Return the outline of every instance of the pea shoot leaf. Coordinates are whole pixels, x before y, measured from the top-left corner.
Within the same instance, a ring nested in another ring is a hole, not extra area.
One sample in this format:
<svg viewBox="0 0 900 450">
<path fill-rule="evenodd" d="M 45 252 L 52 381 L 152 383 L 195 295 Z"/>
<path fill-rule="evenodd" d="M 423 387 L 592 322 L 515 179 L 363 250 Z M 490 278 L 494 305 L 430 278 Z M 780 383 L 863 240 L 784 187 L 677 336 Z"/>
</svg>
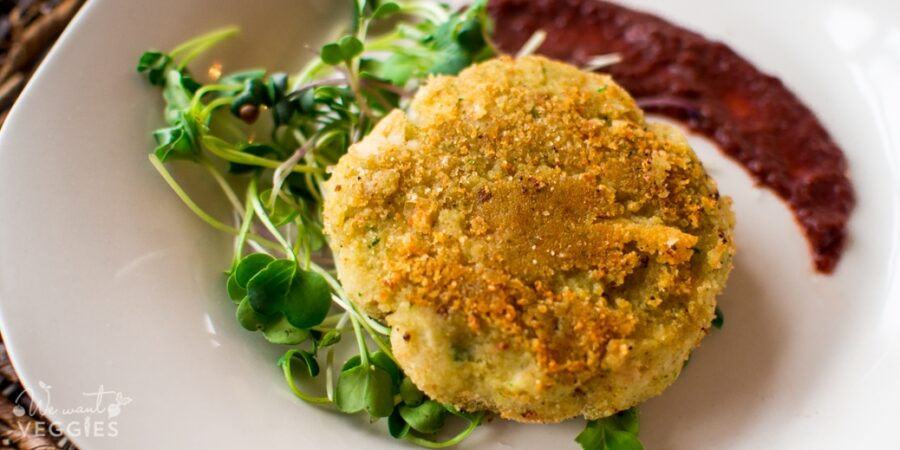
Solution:
<svg viewBox="0 0 900 450">
<path fill-rule="evenodd" d="M 351 369 L 360 365 L 361 363 L 361 359 L 360 355 L 355 355 L 347 359 L 342 366 L 341 371 L 347 371 Z"/>
<path fill-rule="evenodd" d="M 392 383 L 392 385 L 399 387 L 400 383 L 399 377 L 402 375 L 399 368 L 393 360 L 386 354 L 380 351 L 369 355 L 370 363 L 375 366 L 380 368 L 390 375 Z M 360 355 L 354 355 L 346 361 L 342 367 L 342 371 L 348 370 L 361 364 L 361 359 Z"/>
<path fill-rule="evenodd" d="M 446 413 L 446 409 L 440 404 L 432 400 L 428 400 L 417 406 L 403 406 L 399 408 L 399 414 L 411 428 L 421 433 L 430 434 L 437 432 L 443 425 Z"/>
<path fill-rule="evenodd" d="M 486 44 L 484 37 L 484 31 L 482 27 L 482 22 L 478 15 L 474 15 L 461 22 L 456 32 L 456 43 L 470 55 L 476 55 L 483 49 Z"/>
<path fill-rule="evenodd" d="M 193 93 L 189 88 L 196 89 L 197 83 L 187 76 L 191 83 L 186 82 L 186 74 L 174 69 L 170 69 L 166 66 L 158 84 L 164 85 L 163 96 L 166 102 L 165 113 L 165 119 L 169 126 L 155 131 L 153 137 L 157 144 L 154 153 L 160 161 L 165 162 L 172 159 L 195 160 L 200 153 L 200 134 L 203 127 L 194 116 L 190 106 Z"/>
<path fill-rule="evenodd" d="M 581 446 L 583 450 L 610 450 L 606 441 L 606 428 L 596 421 L 589 421 L 584 429 L 574 440 Z"/>
<path fill-rule="evenodd" d="M 404 377 L 400 385 L 399 392 L 404 404 L 411 406 L 416 406 L 422 403 L 425 397 L 423 392 L 414 384 L 410 378 Z"/>
<path fill-rule="evenodd" d="M 370 389 L 374 389 L 369 374 L 369 368 L 358 365 L 343 371 L 339 375 L 336 387 L 334 400 L 337 407 L 342 411 L 346 413 L 356 413 L 365 409 L 367 405 L 367 393 Z"/>
<path fill-rule="evenodd" d="M 318 363 L 314 355 L 310 353 L 303 350 L 298 350 L 297 354 L 302 362 L 306 365 L 307 371 L 310 377 L 316 377 L 320 370 Z"/>
<path fill-rule="evenodd" d="M 639 424 L 637 410 L 633 408 L 609 417 L 588 422 L 584 430 L 574 439 L 585 450 L 643 450 L 643 446 L 638 438 L 639 430 Z"/>
<path fill-rule="evenodd" d="M 199 130 L 200 126 L 193 114 L 191 107 L 191 102 L 193 93 L 184 87 L 183 76 L 180 71 L 173 69 L 167 69 L 164 76 L 164 86 L 162 94 L 166 104 L 164 114 L 165 120 L 169 125 L 174 126 L 184 123 L 195 129 Z"/>
<path fill-rule="evenodd" d="M 347 35 L 342 37 L 338 42 L 343 57 L 345 61 L 349 61 L 355 58 L 361 54 L 366 46 L 356 37 Z"/>
<path fill-rule="evenodd" d="M 361 364 L 340 372 L 335 390 L 335 404 L 343 413 L 355 413 L 365 410 L 373 417 L 388 417 L 393 411 L 393 398 L 390 374 L 382 369 L 372 364 L 365 366 Z"/>
<path fill-rule="evenodd" d="M 276 128 L 282 125 L 288 124 L 299 109 L 299 102 L 294 102 L 288 95 L 288 91 L 289 79 L 287 74 L 279 72 L 270 75 L 266 87 L 272 103 L 272 107 L 274 124 Z"/>
<path fill-rule="evenodd" d="M 140 74 L 146 72 L 149 82 L 154 85 L 161 86 L 165 83 L 165 72 L 173 59 L 168 55 L 158 51 L 151 50 L 143 53 L 140 57 L 137 66 L 137 70 Z"/>
<path fill-rule="evenodd" d="M 297 328 L 310 328 L 321 323 L 327 315 L 331 305 L 331 293 L 330 288 L 324 278 L 315 272 L 299 270 L 294 275 L 292 283 L 285 299 L 283 311 L 288 321 Z"/>
<path fill-rule="evenodd" d="M 290 349 L 278 360 L 277 365 L 282 367 L 290 360 L 295 360 L 304 366 L 305 373 L 312 378 L 316 377 L 320 371 L 320 367 L 314 355 L 303 350 L 295 349 Z"/>
<path fill-rule="evenodd" d="M 324 333 L 323 333 L 314 329 L 310 330 L 312 335 L 314 339 L 315 348 L 319 349 L 334 345 L 341 341 L 341 331 L 336 329 L 330 330 Z"/>
<path fill-rule="evenodd" d="M 272 206 L 270 201 L 272 189 L 266 189 L 259 194 L 259 198 L 265 206 L 270 219 L 277 228 L 290 222 L 299 215 L 299 211 L 291 205 L 280 196 L 276 196 L 274 206 Z"/>
<path fill-rule="evenodd" d="M 239 304 L 236 310 L 236 316 L 237 320 L 242 327 L 250 331 L 259 331 L 270 325 L 278 319 L 278 315 L 268 315 L 262 314 L 253 309 L 250 303 L 249 298 L 245 297 Z"/>
<path fill-rule="evenodd" d="M 244 257 L 235 268 L 232 276 L 235 280 L 235 284 L 240 287 L 246 289 L 249 280 L 263 269 L 270 263 L 275 260 L 272 256 L 264 253 L 254 253 Z"/>
<path fill-rule="evenodd" d="M 273 314 L 281 311 L 285 302 L 285 298 L 297 269 L 296 262 L 289 260 L 279 259 L 271 262 L 264 268 L 254 275 L 247 283 L 248 299 L 254 310 L 263 314 Z"/>
<path fill-rule="evenodd" d="M 185 70 L 178 72 L 180 75 L 180 84 L 183 89 L 192 94 L 194 94 L 202 85 L 191 76 L 190 73 Z"/>
<path fill-rule="evenodd" d="M 440 74 L 456 74 L 466 67 L 475 62 L 480 62 L 493 54 L 484 39 L 485 25 L 489 25 L 489 20 L 486 13 L 486 1 L 478 0 L 464 11 L 453 15 L 451 19 L 437 27 L 432 34 L 425 39 L 424 43 L 436 53 L 427 73 Z"/>
<path fill-rule="evenodd" d="M 241 152 L 256 156 L 263 157 L 278 155 L 277 150 L 272 146 L 264 144 L 250 144 L 249 143 L 238 146 L 237 150 Z M 228 170 L 230 173 L 237 174 L 243 174 L 252 172 L 258 169 L 258 167 L 234 162 L 230 162 Z"/>
<path fill-rule="evenodd" d="M 405 86 L 413 77 L 426 72 L 431 64 L 431 60 L 424 60 L 420 57 L 410 54 L 401 52 L 397 52 L 392 54 L 383 60 L 369 59 L 363 59 L 361 65 L 364 78 L 366 76 L 388 81 L 392 84 L 399 86 Z"/>
<path fill-rule="evenodd" d="M 372 19 L 382 19 L 394 14 L 400 12 L 400 8 L 398 4 L 393 2 L 388 2 L 380 4 L 372 15 Z"/>
<path fill-rule="evenodd" d="M 278 101 L 285 98 L 287 93 L 289 78 L 287 74 L 283 72 L 277 72 L 270 75 L 266 83 L 266 87 L 269 98 L 274 102 Z"/>
<path fill-rule="evenodd" d="M 449 48 L 441 51 L 431 66 L 427 69 L 427 73 L 441 75 L 441 74 L 452 75 L 457 74 L 472 63 L 470 56 L 453 48 Z"/>
<path fill-rule="evenodd" d="M 246 288 L 242 287 L 237 283 L 237 279 L 234 273 L 230 273 L 228 277 L 226 286 L 229 297 L 233 302 L 239 303 L 247 294 Z"/>
<path fill-rule="evenodd" d="M 165 162 L 175 159 L 194 160 L 200 153 L 197 138 L 197 131 L 194 123 L 187 113 L 182 113 L 174 125 L 156 130 L 153 135 L 157 145 L 153 152 L 160 161 Z"/>
<path fill-rule="evenodd" d="M 361 72 L 403 87 L 412 79 L 421 79 L 430 74 L 456 74 L 473 63 L 485 60 L 495 54 L 484 37 L 492 26 L 486 11 L 486 1 L 478 0 L 465 10 L 453 13 L 448 21 L 438 24 L 427 22 L 418 25 L 416 29 L 420 35 L 410 34 L 417 45 L 412 48 L 398 48 L 384 60 L 373 58 L 363 58 L 360 62 Z M 387 3 L 378 8 L 385 8 L 385 12 L 394 11 L 392 7 Z"/>
<path fill-rule="evenodd" d="M 275 344 L 290 345 L 300 344 L 309 338 L 309 331 L 294 327 L 285 317 L 281 317 L 280 319 L 270 324 L 263 327 L 261 331 L 266 339 L 270 342 Z"/>
<path fill-rule="evenodd" d="M 329 43 L 323 46 L 320 51 L 320 56 L 323 62 L 330 65 L 337 65 L 343 63 L 348 63 L 361 54 L 364 50 L 365 46 L 359 39 L 354 36 L 349 35 L 345 35 L 336 42 Z"/>
<path fill-rule="evenodd" d="M 243 106 L 250 105 L 258 107 L 262 105 L 271 106 L 272 100 L 269 96 L 269 91 L 261 76 L 260 77 L 248 78 L 244 80 L 243 89 L 236 95 L 236 99 L 232 103 L 230 109 L 232 114 L 236 117 L 242 117 L 240 111 Z"/>
<path fill-rule="evenodd" d="M 638 411 L 636 408 L 632 408 L 613 415 L 605 419 L 614 427 L 637 436 L 640 431 L 640 425 Z"/>
<path fill-rule="evenodd" d="M 391 436 L 397 439 L 401 439 L 407 435 L 408 435 L 411 427 L 401 416 L 399 411 L 402 406 L 397 406 L 393 412 L 389 417 L 388 422 L 388 429 Z"/>
<path fill-rule="evenodd" d="M 390 376 L 383 370 L 377 367 L 373 368 L 369 367 L 369 386 L 366 395 L 366 411 L 373 417 L 388 417 L 392 412 L 394 404 L 392 391 L 390 386 L 391 382 Z"/>
<path fill-rule="evenodd" d="M 336 65 L 340 64 L 344 62 L 344 56 L 341 48 L 339 44 L 335 43 L 330 43 L 323 46 L 320 51 L 320 56 L 323 62 L 330 65 Z"/>
<path fill-rule="evenodd" d="M 381 350 L 370 355 L 370 359 L 373 364 L 383 370 L 390 375 L 391 381 L 395 387 L 399 388 L 401 381 L 401 372 L 399 366 L 395 363 L 392 358 Z"/>
<path fill-rule="evenodd" d="M 239 84 L 243 85 L 246 81 L 254 79 L 259 79 L 265 76 L 267 70 L 255 68 L 231 73 L 223 76 L 220 78 L 219 83 L 225 85 L 232 85 Z"/>
</svg>

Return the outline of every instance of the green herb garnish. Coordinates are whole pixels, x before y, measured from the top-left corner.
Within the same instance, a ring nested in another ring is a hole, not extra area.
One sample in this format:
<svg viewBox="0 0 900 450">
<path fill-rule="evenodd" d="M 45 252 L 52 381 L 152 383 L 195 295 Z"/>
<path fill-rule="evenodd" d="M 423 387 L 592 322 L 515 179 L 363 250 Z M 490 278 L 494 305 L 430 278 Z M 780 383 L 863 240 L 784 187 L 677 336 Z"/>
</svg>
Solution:
<svg viewBox="0 0 900 450">
<path fill-rule="evenodd" d="M 394 109 L 404 107 L 417 86 L 431 74 L 454 74 L 471 64 L 490 58 L 496 53 L 488 38 L 491 28 L 484 0 L 478 0 L 464 10 L 452 11 L 447 6 L 425 0 L 382 1 L 353 0 L 354 21 L 350 30 L 335 41 L 325 44 L 308 65 L 295 75 L 258 69 L 227 73 L 207 83 L 193 77 L 188 65 L 200 55 L 239 31 L 234 27 L 218 30 L 185 42 L 169 52 L 147 51 L 139 59 L 136 69 L 163 92 L 165 126 L 152 133 L 157 145 L 150 156 L 151 163 L 189 209 L 213 228 L 234 235 L 234 254 L 224 282 L 239 324 L 273 344 L 288 346 L 278 364 L 291 391 L 301 400 L 350 414 L 365 412 L 374 420 L 386 417 L 391 436 L 434 449 L 462 442 L 481 422 L 484 413 L 469 414 L 427 398 L 399 368 L 391 352 L 388 327 L 358 310 L 346 295 L 320 249 L 326 244 L 322 232 L 322 184 L 327 178 L 326 168 L 336 163 L 352 144 L 362 139 L 382 117 Z M 177 162 L 201 165 L 213 179 L 233 209 L 233 219 L 217 218 L 200 207 L 170 173 L 166 166 Z M 335 347 L 346 333 L 352 333 L 359 351 L 338 368 L 334 362 Z M 445 441 L 433 440 L 447 420 L 454 417 L 466 423 L 465 430 Z M 326 392 L 313 395 L 302 390 L 303 380 L 326 376 Z M 399 17 L 392 32 L 370 36 L 371 24 Z M 370 244 L 375 247 L 381 238 L 375 237 Z"/>
<path fill-rule="evenodd" d="M 638 410 L 633 408 L 602 419 L 589 421 L 583 431 L 574 440 L 585 450 L 643 450 L 643 446 L 638 438 L 639 430 Z"/>
<path fill-rule="evenodd" d="M 491 28 L 484 0 L 477 0 L 465 10 L 451 11 L 446 6 L 425 0 L 384 2 L 353 0 L 353 28 L 338 39 L 322 46 L 318 54 L 297 75 L 254 69 L 230 73 L 205 84 L 194 78 L 188 68 L 189 62 L 239 31 L 234 28 L 221 29 L 185 42 L 169 52 L 149 51 L 140 56 L 137 68 L 152 85 L 162 87 L 166 126 L 152 133 L 157 145 L 149 161 L 188 208 L 213 228 L 234 235 L 234 254 L 225 283 L 239 324 L 275 345 L 288 346 L 278 364 L 291 391 L 301 400 L 348 414 L 367 413 L 373 421 L 385 417 L 390 435 L 430 449 L 448 447 L 463 441 L 481 424 L 485 414 L 463 412 L 428 398 L 400 369 L 391 352 L 388 327 L 358 310 L 347 296 L 329 265 L 317 261 L 325 242 L 322 232 L 322 184 L 327 176 L 326 168 L 336 163 L 352 144 L 362 139 L 382 117 L 395 108 L 403 108 L 416 87 L 431 74 L 453 74 L 497 54 L 489 39 Z M 197 204 L 168 171 L 165 165 L 179 161 L 201 165 L 210 175 L 233 208 L 234 223 L 212 216 Z M 590 422 L 576 440 L 585 449 L 640 450 L 636 409 L 607 418 Z M 337 368 L 335 364 L 335 347 L 351 331 L 359 352 Z M 464 421 L 465 429 L 445 441 L 434 440 L 449 419 Z M 326 376 L 326 392 L 312 395 L 301 389 L 302 380 Z M 386 34 L 369 36 L 370 24 L 398 16 L 402 19 Z M 375 236 L 369 245 L 375 247 L 381 239 Z M 528 53 L 541 44 L 534 39 Z"/>
</svg>

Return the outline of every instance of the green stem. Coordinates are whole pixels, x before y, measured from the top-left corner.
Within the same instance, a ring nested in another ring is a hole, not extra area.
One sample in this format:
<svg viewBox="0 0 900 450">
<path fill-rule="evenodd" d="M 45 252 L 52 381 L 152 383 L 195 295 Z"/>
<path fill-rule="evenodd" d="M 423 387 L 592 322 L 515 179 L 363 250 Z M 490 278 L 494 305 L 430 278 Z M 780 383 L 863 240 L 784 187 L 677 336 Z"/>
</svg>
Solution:
<svg viewBox="0 0 900 450">
<path fill-rule="evenodd" d="M 358 76 L 357 75 L 357 68 L 358 60 L 354 60 L 354 62 L 346 64 L 347 72 L 347 80 L 357 102 L 361 115 L 369 118 L 376 119 L 376 116 L 370 107 L 367 100 L 363 94 L 361 88 Z"/>
<path fill-rule="evenodd" d="M 150 154 L 149 159 L 151 163 L 170 187 L 182 201 L 191 211 L 205 222 L 212 227 L 221 231 L 237 234 L 238 230 L 223 223 L 214 218 L 196 204 L 174 179 L 155 154 Z"/>
<path fill-rule="evenodd" d="M 369 359 L 368 350 L 360 325 L 359 320 L 355 317 L 351 315 L 350 319 L 353 327 L 359 349 L 361 365 L 368 367 L 369 363 Z"/>
<path fill-rule="evenodd" d="M 336 295 L 332 295 L 332 301 L 337 304 L 349 314 L 351 318 L 359 322 L 375 343 L 378 348 L 396 362 L 397 361 L 393 354 L 391 349 L 381 338 L 382 335 L 389 335 L 390 329 L 385 332 L 376 331 L 372 325 L 373 320 L 369 317 L 358 311 L 353 303 L 345 298 L 341 298 Z"/>
<path fill-rule="evenodd" d="M 239 235 L 239 230 L 225 224 L 214 218 L 198 206 L 181 187 L 174 179 L 158 158 L 154 154 L 150 154 L 149 157 L 150 162 L 169 186 L 189 209 L 202 220 L 215 229 L 236 235 Z M 248 234 L 249 239 L 268 249 L 281 250 L 279 245 L 255 234 Z"/>
<path fill-rule="evenodd" d="M 322 198 L 313 182 L 314 176 L 318 180 L 322 176 L 319 174 L 304 174 L 304 181 L 308 190 L 316 203 L 321 204 L 322 202 Z M 304 160 L 306 161 L 306 165 L 312 167 L 318 167 L 318 164 L 314 155 L 318 154 L 316 145 L 312 145 L 309 150 L 304 156 Z M 314 135 L 313 139 L 317 138 Z M 321 141 L 316 140 L 317 143 Z"/>
<path fill-rule="evenodd" d="M 255 211 L 260 220 L 263 224 L 285 251 L 291 260 L 296 261 L 296 256 L 293 252 L 291 245 L 287 242 L 275 225 L 271 221 L 264 207 L 258 198 L 257 187 L 257 177 L 253 177 L 250 182 L 248 188 L 248 193 L 249 199 L 252 204 Z"/>
<path fill-rule="evenodd" d="M 295 396 L 306 402 L 314 404 L 327 404 L 332 402 L 328 397 L 321 397 L 311 396 L 302 392 L 295 384 L 291 364 L 295 350 L 289 350 L 287 354 L 284 357 L 282 367 L 284 376 L 287 383 Z"/>
<path fill-rule="evenodd" d="M 241 259 L 244 246 L 246 242 L 249 231 L 253 221 L 254 211 L 249 192 L 246 197 L 243 219 L 239 232 L 235 240 L 234 255 L 233 267 L 237 266 Z"/>
<path fill-rule="evenodd" d="M 282 187 L 288 176 L 303 158 L 315 141 L 315 135 L 309 140 L 305 140 L 301 141 L 299 146 L 290 157 L 285 160 L 279 167 L 275 169 L 272 178 L 272 187 L 269 201 L 270 207 L 274 209 L 278 197 L 282 192 Z"/>
<path fill-rule="evenodd" d="M 200 114 L 200 120 L 203 121 L 218 107 L 225 106 L 233 103 L 236 97 L 232 96 L 218 98 L 211 102 L 204 107 Z"/>
<path fill-rule="evenodd" d="M 217 41 L 231 36 L 239 32 L 239 28 L 234 26 L 221 28 L 191 39 L 182 43 L 172 50 L 169 54 L 173 57 L 193 47 L 208 41 L 213 40 Z"/>
<path fill-rule="evenodd" d="M 445 22 L 449 19 L 449 15 L 445 9 L 430 1 L 417 1 L 413 2 L 403 2 L 399 3 L 400 11 L 405 14 L 413 15 L 417 15 L 435 23 L 441 23 Z"/>
<path fill-rule="evenodd" d="M 403 38 L 403 36 L 399 30 L 397 28 L 391 32 L 380 35 L 372 39 L 365 43 L 366 50 L 377 50 L 381 46 L 390 43 L 395 42 Z"/>
<path fill-rule="evenodd" d="M 397 30 L 400 34 L 400 39 L 408 39 L 413 41 L 420 42 L 428 38 L 429 34 L 409 24 L 401 23 L 397 25 Z"/>
<path fill-rule="evenodd" d="M 329 285 L 335 292 L 338 296 L 342 298 L 346 298 L 346 294 L 339 282 L 326 270 L 317 264 L 313 262 L 310 266 L 310 269 L 314 271 L 323 276 Z"/>
<path fill-rule="evenodd" d="M 321 183 L 325 181 L 321 174 L 308 174 L 304 174 L 304 180 L 308 190 L 311 195 L 316 203 L 322 203 L 323 199 L 315 185 L 316 182 Z M 314 159 L 312 162 L 318 164 Z M 315 181 L 312 179 L 315 178 Z"/>
<path fill-rule="evenodd" d="M 242 164 L 274 169 L 278 168 L 282 162 L 266 158 L 256 156 L 251 154 L 238 151 L 232 148 L 232 146 L 223 140 L 210 135 L 205 135 L 201 138 L 205 148 L 218 157 L 227 161 Z M 321 169 L 309 167 L 304 165 L 298 165 L 293 168 L 292 172 L 307 173 L 320 173 Z"/>
<path fill-rule="evenodd" d="M 375 331 L 370 328 L 366 326 L 366 322 L 364 320 L 362 323 L 364 327 L 378 348 L 384 353 L 392 360 L 396 363 L 400 364 L 399 363 L 394 356 L 391 349 L 378 335 Z"/>
<path fill-rule="evenodd" d="M 235 210 L 239 213 L 243 210 L 242 206 L 237 196 L 221 172 L 212 163 L 207 157 L 201 154 L 198 160 L 208 171 L 220 187 Z"/>
<path fill-rule="evenodd" d="M 324 70 L 330 67 L 322 61 L 320 57 L 317 56 L 305 66 L 296 77 L 296 80 L 290 91 L 294 91 L 299 86 L 308 82 Z"/>
<path fill-rule="evenodd" d="M 304 270 L 309 270 L 310 255 L 305 250 L 303 243 L 307 240 L 305 227 L 299 215 L 294 220 L 294 224 L 297 228 L 297 238 L 294 243 L 293 252 L 298 255 L 303 255 L 303 266 Z"/>
<path fill-rule="evenodd" d="M 171 51 L 170 55 L 173 59 L 178 55 L 184 52 L 188 53 L 177 64 L 178 69 L 183 69 L 189 62 L 202 53 L 222 41 L 239 33 L 240 28 L 232 26 L 211 32 L 185 42 L 180 45 Z"/>
<path fill-rule="evenodd" d="M 312 262 L 310 264 L 311 270 L 321 275 L 340 299 L 348 304 L 350 315 L 356 315 L 365 322 L 371 319 L 357 311 L 353 303 L 348 298 L 345 291 L 337 280 L 327 271 L 316 263 Z M 367 331 L 374 334 L 389 335 L 391 329 L 380 324 L 366 323 Z"/>
<path fill-rule="evenodd" d="M 321 134 L 317 136 L 316 143 L 316 148 L 320 148 L 330 144 L 333 140 L 338 138 L 345 134 L 346 134 L 346 130 L 336 129 L 332 129 L 328 131 Z"/>
<path fill-rule="evenodd" d="M 333 378 L 334 355 L 334 346 L 331 346 L 326 354 L 326 395 L 332 402 L 334 399 L 334 382 Z"/>
<path fill-rule="evenodd" d="M 450 439 L 445 441 L 437 442 L 409 434 L 404 437 L 404 439 L 410 442 L 423 447 L 437 449 L 450 447 L 459 443 L 466 439 L 479 425 L 485 413 L 481 412 L 476 415 L 476 416 L 462 432 Z"/>
<path fill-rule="evenodd" d="M 326 166 L 326 167 L 334 164 L 334 162 L 328 160 L 323 156 L 317 154 L 314 156 L 317 167 L 318 166 Z M 322 179 L 321 174 L 314 174 L 318 182 L 321 179 L 321 182 L 324 182 L 324 179 Z"/>
<path fill-rule="evenodd" d="M 312 252 L 310 240 L 307 234 L 304 234 L 304 239 L 303 237 L 302 241 L 304 256 L 304 264 L 305 270 L 309 270 L 310 266 L 312 262 Z M 304 224 L 304 230 L 306 227 Z"/>
<path fill-rule="evenodd" d="M 433 58 L 435 54 L 431 50 L 419 47 L 406 46 L 400 45 L 386 45 L 382 51 L 395 52 L 401 52 L 413 55 L 420 58 L 425 59 Z"/>
<path fill-rule="evenodd" d="M 202 97 L 211 92 L 221 92 L 241 89 L 243 86 L 236 84 L 231 85 L 214 84 L 202 86 L 195 92 L 191 102 L 191 109 L 192 111 L 197 109 L 201 103 Z"/>
</svg>

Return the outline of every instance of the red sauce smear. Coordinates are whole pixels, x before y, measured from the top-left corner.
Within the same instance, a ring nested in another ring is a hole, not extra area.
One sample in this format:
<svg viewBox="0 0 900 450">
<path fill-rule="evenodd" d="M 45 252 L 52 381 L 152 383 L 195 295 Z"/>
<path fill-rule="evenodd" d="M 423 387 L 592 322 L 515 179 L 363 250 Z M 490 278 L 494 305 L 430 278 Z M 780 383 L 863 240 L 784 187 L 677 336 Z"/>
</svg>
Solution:
<svg viewBox="0 0 900 450">
<path fill-rule="evenodd" d="M 617 53 L 623 58 L 621 62 L 603 69 L 634 96 L 643 109 L 677 119 L 716 142 L 725 153 L 743 165 L 759 184 L 771 189 L 789 204 L 809 240 L 817 271 L 831 273 L 839 260 L 846 241 L 846 225 L 854 203 L 853 189 L 847 174 L 847 163 L 843 154 L 813 113 L 777 78 L 763 73 L 724 44 L 710 40 L 655 16 L 599 0 L 493 0 L 489 6 L 495 21 L 494 39 L 501 49 L 514 54 L 537 29 L 545 30 L 548 36 L 538 52 L 557 59 L 583 65 L 592 56 Z"/>
</svg>

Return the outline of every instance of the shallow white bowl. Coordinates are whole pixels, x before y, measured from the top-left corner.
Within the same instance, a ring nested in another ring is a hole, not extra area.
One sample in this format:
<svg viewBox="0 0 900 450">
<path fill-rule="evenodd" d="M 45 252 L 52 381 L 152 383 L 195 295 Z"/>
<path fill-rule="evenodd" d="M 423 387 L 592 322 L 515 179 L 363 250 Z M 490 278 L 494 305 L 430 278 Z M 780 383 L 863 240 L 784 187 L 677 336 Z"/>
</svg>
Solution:
<svg viewBox="0 0 900 450">
<path fill-rule="evenodd" d="M 214 0 L 134 2 L 92 0 L 74 21 L 26 89 L 0 133 L 0 323 L 14 363 L 30 392 L 84 449 L 237 448 L 392 448 L 402 444 L 389 438 L 379 424 L 325 412 L 293 398 L 274 363 L 280 351 L 239 327 L 223 288 L 221 270 L 228 265 L 229 239 L 207 228 L 181 205 L 147 163 L 151 130 L 160 125 L 160 95 L 133 71 L 138 54 L 149 47 L 165 48 L 218 26 L 238 24 L 245 30 L 239 38 L 213 52 L 228 70 L 250 65 L 294 70 L 309 53 L 304 44 L 316 47 L 342 28 L 346 7 L 336 0 Z M 887 0 L 775 1 L 724 3 L 712 0 L 627 1 L 724 41 L 793 88 L 817 113 L 847 154 L 860 201 L 850 224 L 851 244 L 837 272 L 829 278 L 813 274 L 805 240 L 784 204 L 769 192 L 757 189 L 743 171 L 702 139 L 691 140 L 725 193 L 734 197 L 738 220 L 736 269 L 721 302 L 727 318 L 725 329 L 706 340 L 679 381 L 662 396 L 643 405 L 642 437 L 648 449 L 793 449 L 900 448 L 900 409 L 900 270 L 897 265 L 900 204 L 900 4 Z M 478 430 L 465 446 L 471 448 L 573 448 L 580 420 L 552 427 L 495 422 Z M 178 173 L 198 197 L 211 199 L 215 191 L 189 169 Z M 106 391 L 96 411 L 75 411 L 92 407 L 99 387 Z"/>
</svg>

